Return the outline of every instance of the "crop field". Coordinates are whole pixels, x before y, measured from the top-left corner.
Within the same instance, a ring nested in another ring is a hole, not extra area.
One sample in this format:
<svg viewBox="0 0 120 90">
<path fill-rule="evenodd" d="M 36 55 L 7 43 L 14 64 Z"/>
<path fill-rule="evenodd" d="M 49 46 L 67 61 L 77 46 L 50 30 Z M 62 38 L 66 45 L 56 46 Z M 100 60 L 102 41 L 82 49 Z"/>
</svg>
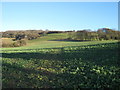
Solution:
<svg viewBox="0 0 120 90">
<path fill-rule="evenodd" d="M 105 88 L 103 87 L 119 89 L 120 87 L 120 76 L 119 78 L 120 73 L 120 69 L 119 64 L 120 66 L 120 61 L 118 60 L 119 54 L 119 47 L 120 43 L 116 41 L 99 41 L 79 42 L 72 42 L 56 41 L 52 40 L 58 38 L 56 34 L 56 38 L 49 38 L 54 36 L 50 35 L 45 37 L 43 38 L 30 41 L 29 41 L 28 45 L 22 47 L 14 48 L 2 48 L 2 84 L 3 88 Z"/>
</svg>

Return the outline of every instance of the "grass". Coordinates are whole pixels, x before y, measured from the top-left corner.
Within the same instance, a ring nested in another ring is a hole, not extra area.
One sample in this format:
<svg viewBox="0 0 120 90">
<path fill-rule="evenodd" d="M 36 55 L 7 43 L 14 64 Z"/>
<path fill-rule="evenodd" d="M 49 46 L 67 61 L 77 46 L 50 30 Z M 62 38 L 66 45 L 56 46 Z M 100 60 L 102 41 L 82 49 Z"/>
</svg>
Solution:
<svg viewBox="0 0 120 90">
<path fill-rule="evenodd" d="M 99 41 L 75 42 L 57 41 L 53 41 L 54 39 L 63 38 L 62 35 L 66 36 L 62 34 L 60 35 L 58 34 L 50 34 L 50 35 L 39 38 L 35 40 L 29 41 L 27 46 L 16 48 L 4 48 L 2 52 L 2 74 L 3 88 L 63 88 L 61 87 L 68 88 L 103 88 L 107 87 L 108 88 L 119 89 L 120 79 L 119 80 L 120 71 L 119 73 L 120 68 L 119 65 L 120 63 L 118 59 L 118 54 L 119 46 L 118 48 L 119 43 L 116 41 Z"/>
<path fill-rule="evenodd" d="M 58 39 L 63 39 L 67 38 L 67 33 L 59 33 L 57 34 L 49 34 L 46 36 L 40 37 L 37 39 L 27 41 L 27 45 L 26 46 L 18 47 L 14 48 L 15 49 L 33 49 L 48 48 L 62 47 L 71 46 L 77 46 L 88 45 L 92 45 L 102 43 L 108 43 L 119 42 L 117 40 L 109 41 L 111 40 L 105 41 L 93 41 L 79 42 L 65 41 L 54 41 Z M 3 50 L 7 50 L 14 49 L 12 48 L 3 48 Z"/>
</svg>

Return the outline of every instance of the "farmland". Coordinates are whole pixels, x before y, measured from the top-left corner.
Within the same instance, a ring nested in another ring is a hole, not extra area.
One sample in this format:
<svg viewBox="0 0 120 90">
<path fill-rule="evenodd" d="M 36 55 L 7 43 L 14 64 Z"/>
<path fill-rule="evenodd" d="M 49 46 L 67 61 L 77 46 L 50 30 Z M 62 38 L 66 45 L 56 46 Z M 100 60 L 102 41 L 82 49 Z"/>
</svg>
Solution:
<svg viewBox="0 0 120 90">
<path fill-rule="evenodd" d="M 63 88 L 103 88 L 105 87 L 110 88 L 114 88 L 118 89 L 119 88 L 120 81 L 119 77 L 120 73 L 120 69 L 119 65 L 120 63 L 118 60 L 118 55 L 119 47 L 118 47 L 120 43 L 116 40 L 98 41 L 72 42 L 74 41 L 57 41 L 57 39 L 63 39 L 67 37 L 67 35 L 63 33 L 61 34 L 52 34 L 38 38 L 33 40 L 27 41 L 28 42 L 26 46 L 17 47 L 13 48 L 2 48 L 2 82 L 3 88 Z"/>
</svg>

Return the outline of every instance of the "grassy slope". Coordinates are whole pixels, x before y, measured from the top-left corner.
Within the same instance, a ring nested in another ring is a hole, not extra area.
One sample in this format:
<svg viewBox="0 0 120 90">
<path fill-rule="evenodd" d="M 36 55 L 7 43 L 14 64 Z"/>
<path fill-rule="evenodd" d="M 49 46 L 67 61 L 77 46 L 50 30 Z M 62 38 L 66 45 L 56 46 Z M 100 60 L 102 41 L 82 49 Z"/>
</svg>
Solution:
<svg viewBox="0 0 120 90">
<path fill-rule="evenodd" d="M 34 40 L 29 40 L 27 45 L 25 46 L 13 48 L 16 49 L 31 49 L 46 48 L 51 48 L 60 47 L 71 46 L 75 46 L 90 45 L 102 43 L 108 43 L 117 42 L 117 40 L 115 41 L 116 40 L 112 41 L 93 41 L 79 42 L 65 41 L 53 41 L 59 39 L 63 39 L 67 38 L 67 33 L 60 33 L 58 34 L 50 34 L 46 36 L 44 36 Z M 3 50 L 10 49 L 14 49 L 12 48 L 3 48 Z"/>
</svg>

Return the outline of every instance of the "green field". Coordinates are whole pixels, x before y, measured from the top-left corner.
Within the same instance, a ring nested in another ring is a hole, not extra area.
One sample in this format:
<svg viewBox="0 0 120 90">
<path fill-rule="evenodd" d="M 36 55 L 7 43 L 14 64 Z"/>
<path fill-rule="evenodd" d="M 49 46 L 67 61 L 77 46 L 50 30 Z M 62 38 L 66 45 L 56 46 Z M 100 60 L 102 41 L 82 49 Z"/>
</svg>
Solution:
<svg viewBox="0 0 120 90">
<path fill-rule="evenodd" d="M 66 33 L 63 33 L 59 34 L 50 34 L 46 36 L 41 37 L 37 38 L 39 39 L 29 40 L 26 46 L 19 47 L 13 48 L 2 48 L 2 82 L 3 88 L 63 88 L 105 88 L 103 87 L 119 89 L 120 79 L 119 80 L 120 70 L 118 56 L 119 47 L 118 46 L 120 43 L 117 41 L 87 41 L 83 42 L 63 41 L 56 41 L 59 39 L 63 39 L 67 38 L 67 34 Z"/>
<path fill-rule="evenodd" d="M 50 48 L 63 47 L 72 46 L 76 46 L 91 45 L 103 43 L 108 43 L 119 42 L 117 40 L 113 40 L 109 41 L 111 40 L 105 41 L 93 41 L 79 42 L 65 41 L 55 41 L 59 39 L 64 39 L 68 37 L 67 33 L 61 33 L 59 34 L 49 34 L 46 36 L 41 37 L 37 39 L 31 40 L 29 40 L 27 45 L 25 46 L 14 48 L 15 50 L 24 49 L 35 49 L 46 48 Z M 3 50 L 11 50 L 12 49 L 13 51 L 13 48 L 3 48 Z"/>
</svg>

